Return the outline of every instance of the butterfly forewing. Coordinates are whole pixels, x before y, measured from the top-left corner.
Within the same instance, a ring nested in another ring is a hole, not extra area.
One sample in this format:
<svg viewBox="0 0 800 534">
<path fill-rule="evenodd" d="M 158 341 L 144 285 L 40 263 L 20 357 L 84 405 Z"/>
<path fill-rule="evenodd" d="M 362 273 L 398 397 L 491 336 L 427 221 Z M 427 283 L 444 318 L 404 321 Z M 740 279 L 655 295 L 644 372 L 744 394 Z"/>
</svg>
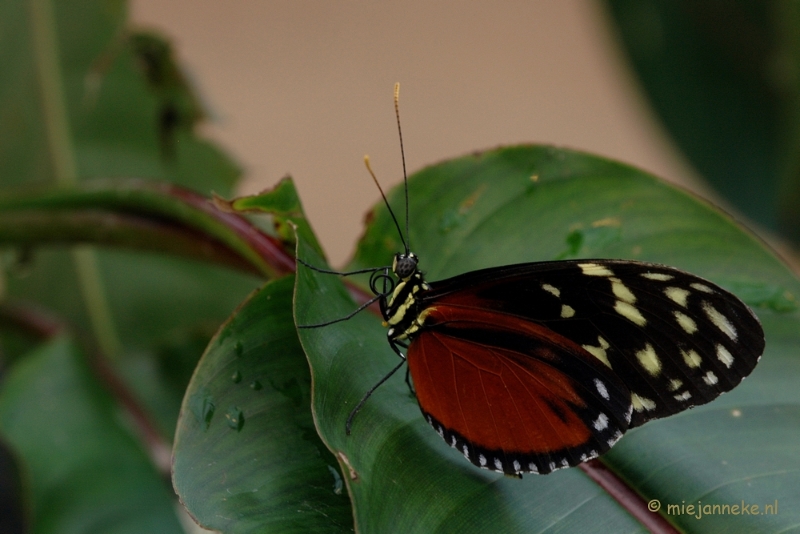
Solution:
<svg viewBox="0 0 800 534">
<path fill-rule="evenodd" d="M 666 266 L 621 260 L 579 260 L 525 264 L 481 270 L 434 283 L 417 297 L 423 324 L 408 350 L 409 365 L 421 407 L 439 433 L 477 465 L 508 472 L 546 472 L 602 453 L 615 439 L 616 432 L 705 403 L 736 386 L 754 368 L 764 348 L 763 332 L 756 316 L 734 295 L 699 277 Z M 597 380 L 603 385 L 608 398 L 598 394 Z M 494 429 L 476 429 L 490 420 Z M 536 468 L 525 469 L 524 459 Z M 482 452 L 487 465 L 480 465 Z"/>
</svg>

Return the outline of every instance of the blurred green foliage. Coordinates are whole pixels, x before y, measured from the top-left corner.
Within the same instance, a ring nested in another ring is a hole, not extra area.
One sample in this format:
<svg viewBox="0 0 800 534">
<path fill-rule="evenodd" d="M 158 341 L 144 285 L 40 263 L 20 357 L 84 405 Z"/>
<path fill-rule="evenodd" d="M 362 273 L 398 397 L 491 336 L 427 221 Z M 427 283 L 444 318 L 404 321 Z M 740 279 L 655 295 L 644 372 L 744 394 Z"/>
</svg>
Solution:
<svg viewBox="0 0 800 534">
<path fill-rule="evenodd" d="M 618 32 L 621 44 L 654 110 L 677 145 L 704 178 L 743 214 L 763 226 L 800 243 L 800 4 L 793 0 L 605 0 L 608 11 Z"/>
</svg>

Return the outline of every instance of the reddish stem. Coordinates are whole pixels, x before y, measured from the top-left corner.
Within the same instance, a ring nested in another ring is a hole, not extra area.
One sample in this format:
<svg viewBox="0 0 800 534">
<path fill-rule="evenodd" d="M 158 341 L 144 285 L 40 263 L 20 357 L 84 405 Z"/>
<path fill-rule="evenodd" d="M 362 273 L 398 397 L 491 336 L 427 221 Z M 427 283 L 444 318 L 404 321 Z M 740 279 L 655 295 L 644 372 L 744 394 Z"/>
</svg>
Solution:
<svg viewBox="0 0 800 534">
<path fill-rule="evenodd" d="M 648 509 L 648 503 L 625 482 L 598 460 L 597 459 L 578 465 L 585 473 L 651 532 L 658 534 L 679 534 L 678 530 L 657 512 L 653 512 Z"/>
</svg>

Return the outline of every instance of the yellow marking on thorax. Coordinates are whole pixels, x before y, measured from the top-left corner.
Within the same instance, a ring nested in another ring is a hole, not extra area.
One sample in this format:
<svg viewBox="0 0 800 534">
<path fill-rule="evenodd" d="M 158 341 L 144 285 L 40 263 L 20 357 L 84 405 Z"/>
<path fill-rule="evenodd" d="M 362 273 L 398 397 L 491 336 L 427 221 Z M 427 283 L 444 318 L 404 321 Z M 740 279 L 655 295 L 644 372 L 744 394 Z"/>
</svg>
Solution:
<svg viewBox="0 0 800 534">
<path fill-rule="evenodd" d="M 424 324 L 425 320 L 430 313 L 435 310 L 435 306 L 424 310 L 417 316 L 412 324 L 399 336 L 396 339 L 400 340 L 405 339 L 410 335 L 418 331 Z"/>
<path fill-rule="evenodd" d="M 414 296 L 412 291 L 408 296 L 405 302 L 398 306 L 396 311 L 387 321 L 389 325 L 395 325 L 402 321 L 409 308 L 412 306 L 415 300 Z"/>
<path fill-rule="evenodd" d="M 400 292 L 404 287 L 407 283 L 404 281 L 400 281 L 397 285 L 393 291 L 391 296 L 388 302 L 388 306 L 391 307 Z"/>
</svg>

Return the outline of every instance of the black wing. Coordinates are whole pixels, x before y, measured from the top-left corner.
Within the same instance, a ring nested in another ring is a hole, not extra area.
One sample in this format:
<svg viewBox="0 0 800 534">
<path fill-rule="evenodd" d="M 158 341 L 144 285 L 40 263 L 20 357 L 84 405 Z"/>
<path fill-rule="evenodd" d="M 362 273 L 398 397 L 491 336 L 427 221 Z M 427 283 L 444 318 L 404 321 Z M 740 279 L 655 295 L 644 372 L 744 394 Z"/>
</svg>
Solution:
<svg viewBox="0 0 800 534">
<path fill-rule="evenodd" d="M 629 426 L 634 427 L 653 419 L 668 416 L 693 406 L 706 403 L 739 384 L 755 367 L 764 349 L 763 330 L 755 314 L 733 294 L 704 279 L 668 266 L 633 261 L 592 259 L 520 264 L 476 271 L 430 284 L 431 289 L 420 293 L 421 309 L 443 305 L 501 312 L 542 325 L 580 346 L 613 371 L 630 390 L 634 412 Z"/>
</svg>

